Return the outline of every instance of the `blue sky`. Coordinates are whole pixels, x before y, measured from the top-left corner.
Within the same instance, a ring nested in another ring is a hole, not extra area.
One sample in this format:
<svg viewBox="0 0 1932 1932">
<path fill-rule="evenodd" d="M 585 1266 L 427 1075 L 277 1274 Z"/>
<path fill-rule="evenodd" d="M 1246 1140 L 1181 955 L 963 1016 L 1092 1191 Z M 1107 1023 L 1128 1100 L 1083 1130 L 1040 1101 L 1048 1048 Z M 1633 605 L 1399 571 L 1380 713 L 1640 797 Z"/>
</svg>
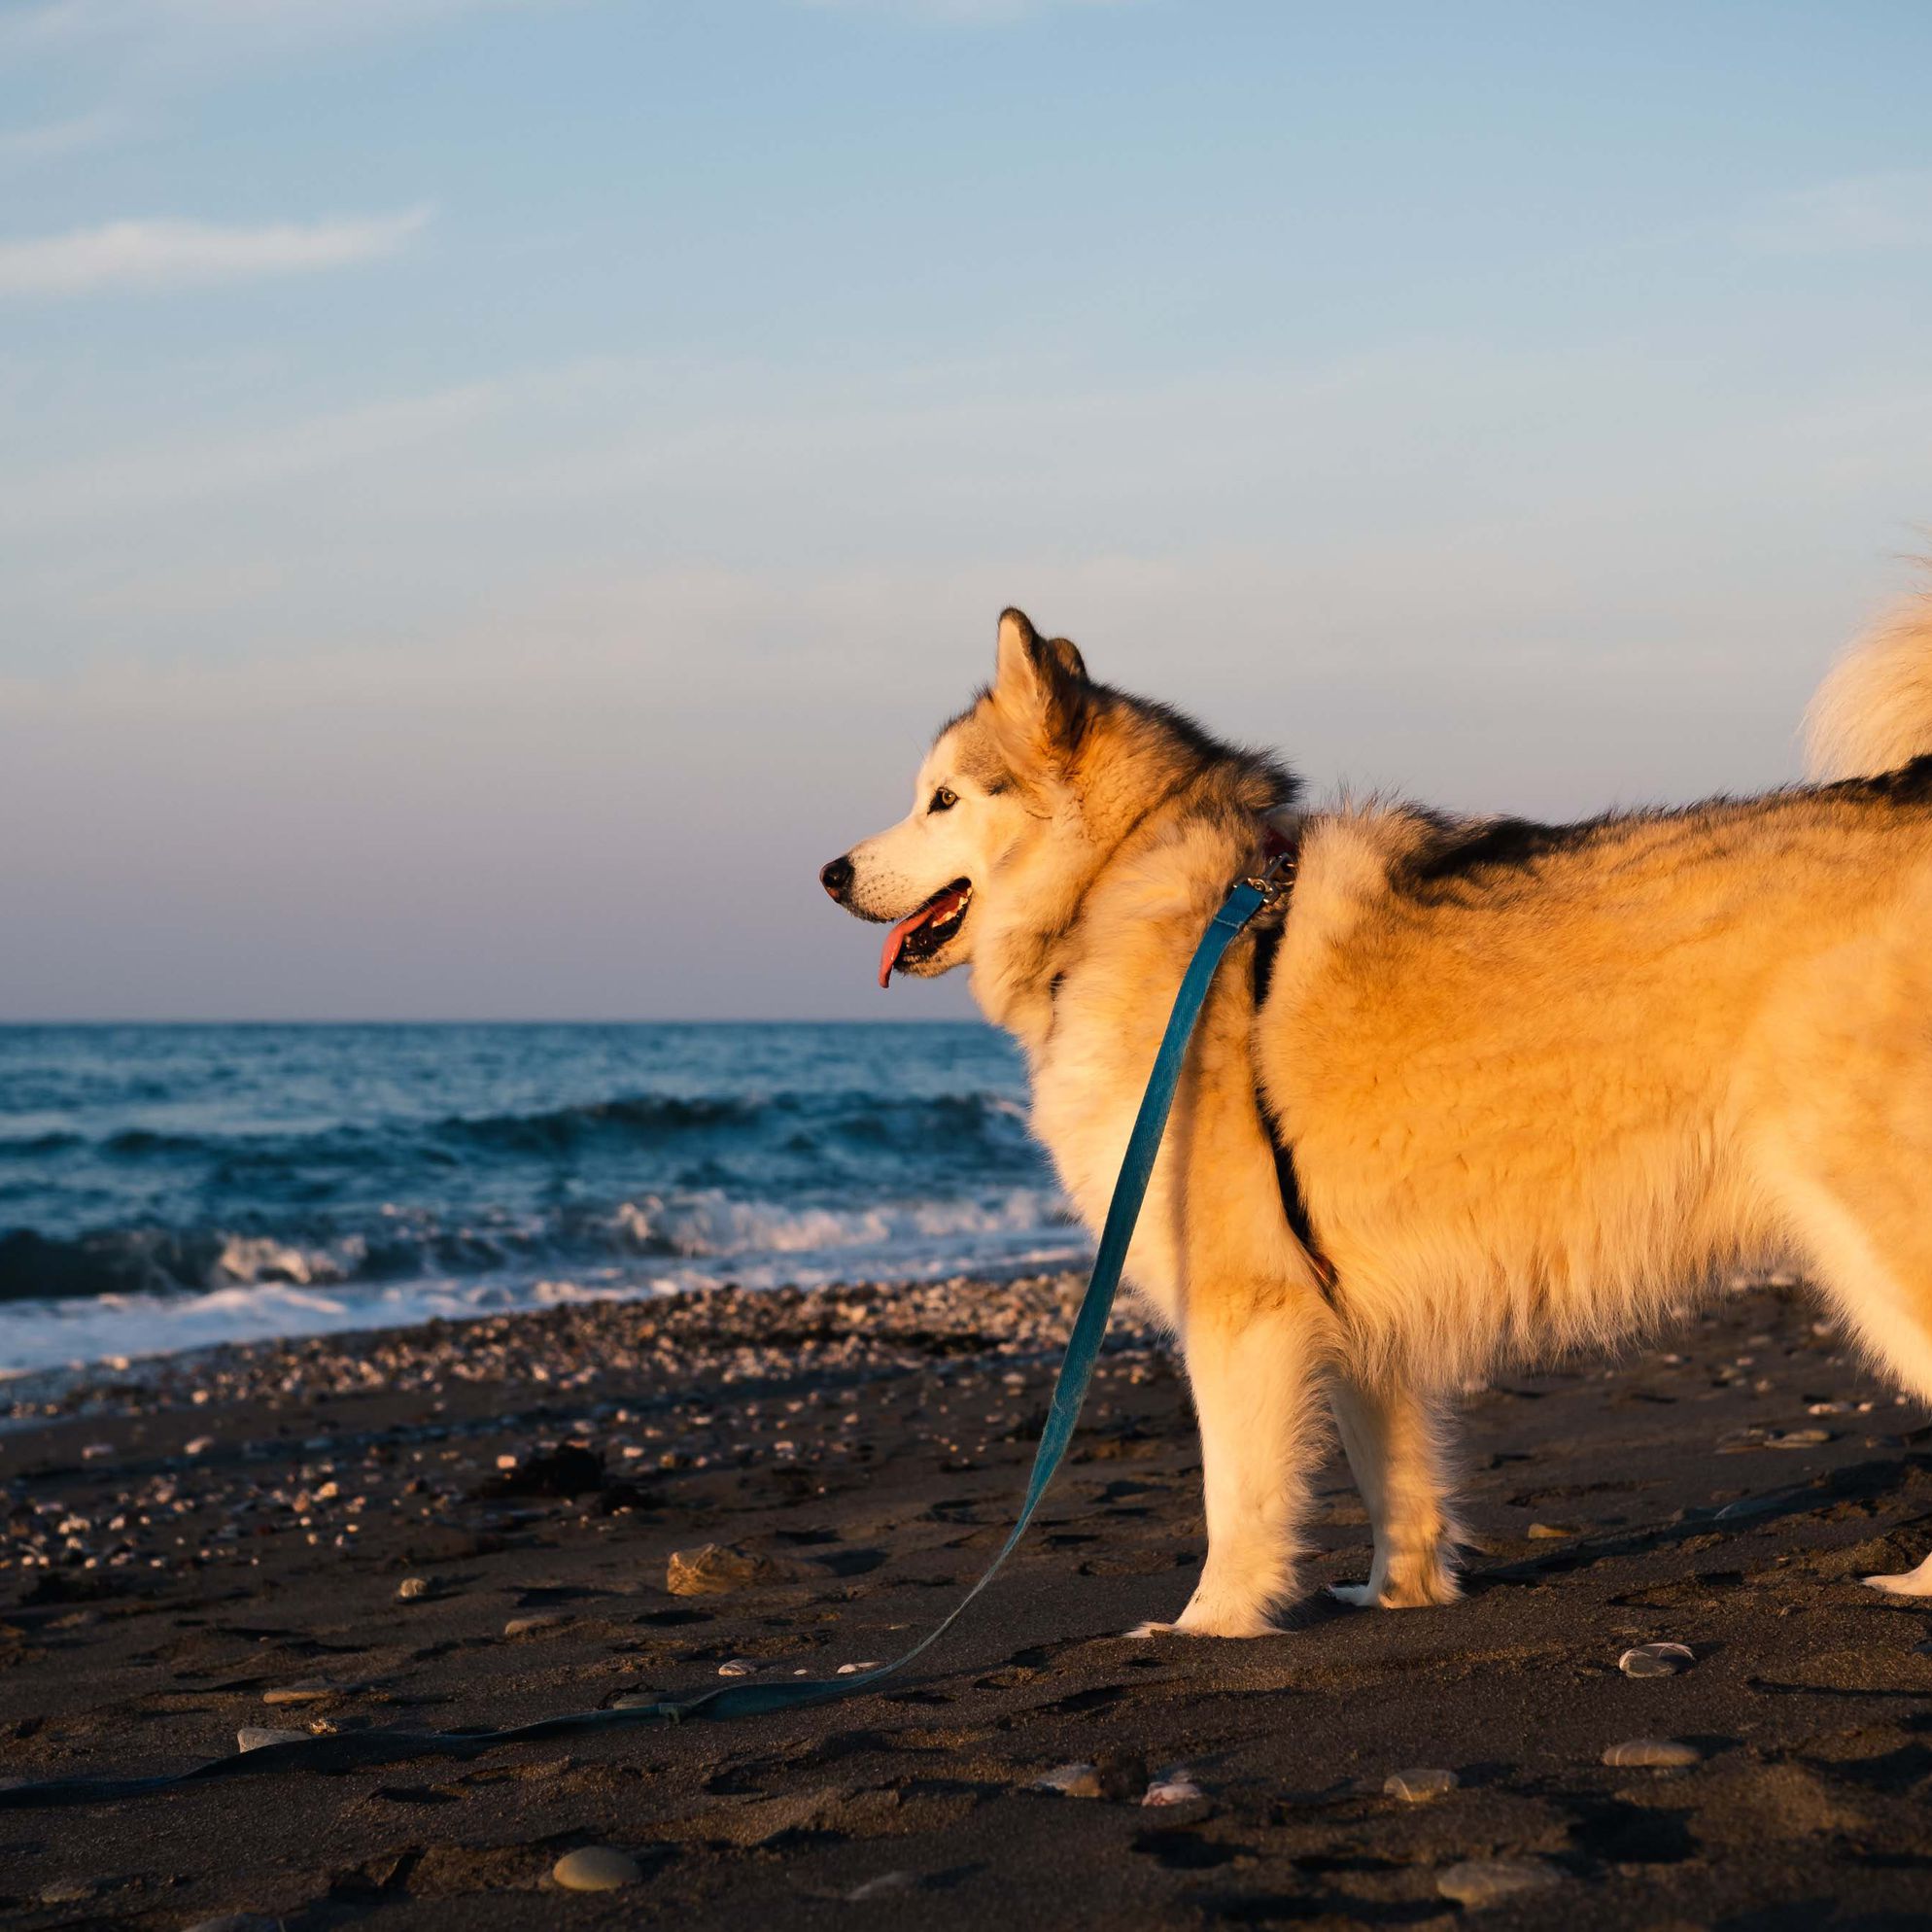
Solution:
<svg viewBox="0 0 1932 1932">
<path fill-rule="evenodd" d="M 1001 604 L 1079 638 L 1096 672 L 1285 749 L 1316 787 L 1385 786 L 1462 808 L 1567 814 L 1789 777 L 1797 713 L 1831 652 L 1909 578 L 1932 510 L 1932 14 L 1917 6 L 1238 6 L 1157 0 L 838 4 L 560 0 L 5 0 L 0 40 L 0 1017 L 950 1016 L 964 986 L 870 988 L 873 940 L 815 896 L 812 866 L 899 812 L 925 734 L 984 672 Z"/>
</svg>

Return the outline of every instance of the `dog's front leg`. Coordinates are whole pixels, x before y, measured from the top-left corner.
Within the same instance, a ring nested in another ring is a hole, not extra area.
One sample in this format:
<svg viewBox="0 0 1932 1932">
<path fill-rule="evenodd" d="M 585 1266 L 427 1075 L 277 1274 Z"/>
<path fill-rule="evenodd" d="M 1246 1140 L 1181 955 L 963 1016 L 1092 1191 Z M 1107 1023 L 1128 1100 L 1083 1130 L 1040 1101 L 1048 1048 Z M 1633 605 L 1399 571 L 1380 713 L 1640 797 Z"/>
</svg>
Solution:
<svg viewBox="0 0 1932 1932">
<path fill-rule="evenodd" d="M 1144 1623 L 1132 1636 L 1169 1632 L 1250 1639 L 1275 1631 L 1274 1614 L 1295 1595 L 1294 1574 L 1322 1419 L 1317 1379 L 1304 1322 L 1280 1307 L 1190 1319 L 1185 1337 L 1185 1359 L 1201 1431 L 1208 1552 L 1198 1586 L 1176 1623 Z"/>
<path fill-rule="evenodd" d="M 1343 1378 L 1333 1386 L 1332 1400 L 1343 1447 L 1373 1526 L 1373 1559 L 1366 1584 L 1330 1586 L 1337 1599 L 1362 1606 L 1402 1608 L 1451 1603 L 1460 1591 L 1447 1556 L 1457 1533 L 1446 1506 L 1438 1410 L 1426 1397 L 1406 1387 L 1373 1388 Z"/>
</svg>

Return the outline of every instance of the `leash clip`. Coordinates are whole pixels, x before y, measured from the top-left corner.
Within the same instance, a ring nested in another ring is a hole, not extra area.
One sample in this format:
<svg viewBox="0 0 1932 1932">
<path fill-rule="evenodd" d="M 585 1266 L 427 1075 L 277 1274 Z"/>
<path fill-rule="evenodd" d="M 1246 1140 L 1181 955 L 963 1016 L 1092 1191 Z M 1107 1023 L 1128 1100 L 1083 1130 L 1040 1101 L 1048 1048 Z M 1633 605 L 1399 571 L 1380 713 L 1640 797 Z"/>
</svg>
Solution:
<svg viewBox="0 0 1932 1932">
<path fill-rule="evenodd" d="M 1261 894 L 1263 910 L 1270 910 L 1287 897 L 1294 885 L 1298 855 L 1294 848 L 1291 847 L 1273 853 L 1259 872 L 1245 878 L 1244 882 Z"/>
</svg>

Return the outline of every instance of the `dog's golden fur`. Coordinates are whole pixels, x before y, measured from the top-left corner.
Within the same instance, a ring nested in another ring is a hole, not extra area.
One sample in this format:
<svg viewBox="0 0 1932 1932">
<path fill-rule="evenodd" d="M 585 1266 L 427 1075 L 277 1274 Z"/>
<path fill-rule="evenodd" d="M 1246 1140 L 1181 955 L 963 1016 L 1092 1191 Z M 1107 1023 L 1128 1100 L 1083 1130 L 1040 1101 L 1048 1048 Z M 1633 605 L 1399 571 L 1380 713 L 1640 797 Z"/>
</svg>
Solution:
<svg viewBox="0 0 1932 1932">
<path fill-rule="evenodd" d="M 1451 1392 L 1501 1363 L 1615 1339 L 1739 1267 L 1794 1255 L 1875 1358 L 1912 1392 L 1932 1389 L 1932 605 L 1921 603 L 1833 673 L 1814 708 L 1814 745 L 1828 783 L 1563 828 L 1465 821 L 1381 802 L 1297 814 L 1294 782 L 1272 760 L 1214 742 L 1178 715 L 1091 682 L 1078 651 L 1005 614 L 994 685 L 935 742 L 907 821 L 854 848 L 845 902 L 867 916 L 900 919 L 955 879 L 972 884 L 966 918 L 914 972 L 970 963 L 976 998 L 1026 1050 L 1036 1128 L 1083 1218 L 1099 1225 L 1181 971 L 1231 880 L 1256 866 L 1266 817 L 1299 840 L 1298 876 L 1259 1011 L 1245 939 L 1235 945 L 1205 1007 L 1128 1263 L 1129 1280 L 1178 1336 L 1201 1416 L 1209 1547 L 1202 1577 L 1176 1628 L 1229 1637 L 1262 1633 L 1294 1595 L 1296 1538 L 1325 1416 L 1332 1414 L 1374 1524 L 1373 1570 L 1351 1600 L 1392 1607 L 1448 1601 L 1456 1594 L 1441 1420 Z M 1294 1235 L 1278 1188 L 1269 1114 L 1292 1154 L 1331 1284 Z M 1918 1573 L 1883 1583 L 1932 1591 L 1931 1558 Z"/>
</svg>

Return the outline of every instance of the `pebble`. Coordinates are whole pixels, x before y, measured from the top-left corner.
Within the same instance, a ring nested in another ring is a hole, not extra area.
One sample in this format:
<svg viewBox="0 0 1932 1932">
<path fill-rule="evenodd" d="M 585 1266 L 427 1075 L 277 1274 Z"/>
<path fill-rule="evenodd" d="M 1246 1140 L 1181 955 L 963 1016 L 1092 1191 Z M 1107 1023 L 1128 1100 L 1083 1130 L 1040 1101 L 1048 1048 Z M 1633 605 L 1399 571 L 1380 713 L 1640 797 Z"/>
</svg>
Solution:
<svg viewBox="0 0 1932 1932">
<path fill-rule="evenodd" d="M 756 1661 L 742 1658 L 733 1658 L 719 1665 L 717 1673 L 721 1676 L 732 1677 L 746 1677 L 756 1674 L 762 1667 Z"/>
<path fill-rule="evenodd" d="M 1439 1768 L 1410 1768 L 1392 1773 L 1384 1782 L 1383 1792 L 1410 1803 L 1426 1803 L 1440 1797 L 1459 1786 L 1460 1780 L 1455 1771 Z"/>
<path fill-rule="evenodd" d="M 199 1456 L 214 1446 L 216 1437 L 203 1435 L 191 1439 L 185 1444 L 184 1453 L 190 1456 Z"/>
<path fill-rule="evenodd" d="M 776 1579 L 776 1568 L 770 1560 L 730 1545 L 707 1544 L 671 1554 L 667 1570 L 666 1589 L 674 1596 L 720 1594 Z"/>
<path fill-rule="evenodd" d="M 431 1594 L 432 1586 L 430 1579 L 419 1576 L 411 1576 L 402 1580 L 397 1589 L 397 1595 L 399 1601 L 412 1602 L 426 1598 Z"/>
<path fill-rule="evenodd" d="M 1460 1863 L 1440 1871 L 1435 1878 L 1439 1894 L 1468 1908 L 1478 1908 L 1529 1892 L 1556 1885 L 1560 1875 L 1550 1867 L 1537 1860 L 1479 1860 Z"/>
<path fill-rule="evenodd" d="M 837 1667 L 836 1674 L 845 1675 L 856 1674 L 880 1669 L 881 1664 L 876 1660 L 843 1664 Z"/>
<path fill-rule="evenodd" d="M 1187 1804 L 1206 1797 L 1202 1789 L 1186 1772 L 1173 1772 L 1156 1778 L 1149 1784 L 1141 1801 L 1142 1807 L 1158 1808 Z"/>
<path fill-rule="evenodd" d="M 899 1893 L 913 1889 L 918 1882 L 916 1875 L 907 1871 L 890 1871 L 864 1881 L 844 1895 L 848 1902 L 859 1902 Z"/>
<path fill-rule="evenodd" d="M 1604 1751 L 1602 1761 L 1605 1766 L 1618 1767 L 1680 1768 L 1701 1763 L 1701 1754 L 1695 1746 L 1674 1740 L 1638 1739 L 1612 1744 Z"/>
<path fill-rule="evenodd" d="M 1559 1539 L 1574 1537 L 1582 1533 L 1575 1525 L 1534 1522 L 1528 1526 L 1527 1536 L 1531 1539 Z"/>
<path fill-rule="evenodd" d="M 308 1741 L 312 1734 L 307 1731 L 267 1727 L 247 1726 L 239 1729 L 236 1735 L 237 1750 L 242 1753 L 281 1743 Z"/>
<path fill-rule="evenodd" d="M 1625 1675 L 1634 1678 L 1650 1678 L 1675 1675 L 1695 1662 L 1694 1654 L 1688 1646 L 1675 1642 L 1650 1642 L 1628 1649 L 1619 1658 L 1618 1667 Z"/>
<path fill-rule="evenodd" d="M 1794 1450 L 1822 1446 L 1835 1438 L 1831 1431 L 1819 1427 L 1795 1430 L 1771 1435 L 1765 1441 L 1763 1446 L 1770 1449 Z"/>
<path fill-rule="evenodd" d="M 612 1846 L 586 1846 L 570 1852 L 558 1860 L 552 1871 L 552 1879 L 564 1888 L 580 1891 L 605 1891 L 636 1882 L 642 1877 L 641 1868 L 630 1854 Z"/>
<path fill-rule="evenodd" d="M 1033 1788 L 1056 1792 L 1067 1797 L 1097 1798 L 1104 1794 L 1099 1768 L 1091 1762 L 1073 1762 L 1056 1767 L 1033 1780 Z"/>
<path fill-rule="evenodd" d="M 507 1620 L 503 1628 L 503 1637 L 514 1638 L 559 1627 L 569 1621 L 562 1613 L 550 1612 L 512 1617 Z"/>
<path fill-rule="evenodd" d="M 39 1893 L 39 1902 L 45 1905 L 60 1905 L 81 1903 L 95 1896 L 100 1891 L 108 1888 L 112 1882 L 83 1878 L 53 1880 Z"/>
<path fill-rule="evenodd" d="M 271 1688 L 262 1693 L 262 1703 L 272 1706 L 291 1706 L 320 1702 L 362 1687 L 352 1685 L 334 1685 L 315 1680 Z"/>
</svg>

